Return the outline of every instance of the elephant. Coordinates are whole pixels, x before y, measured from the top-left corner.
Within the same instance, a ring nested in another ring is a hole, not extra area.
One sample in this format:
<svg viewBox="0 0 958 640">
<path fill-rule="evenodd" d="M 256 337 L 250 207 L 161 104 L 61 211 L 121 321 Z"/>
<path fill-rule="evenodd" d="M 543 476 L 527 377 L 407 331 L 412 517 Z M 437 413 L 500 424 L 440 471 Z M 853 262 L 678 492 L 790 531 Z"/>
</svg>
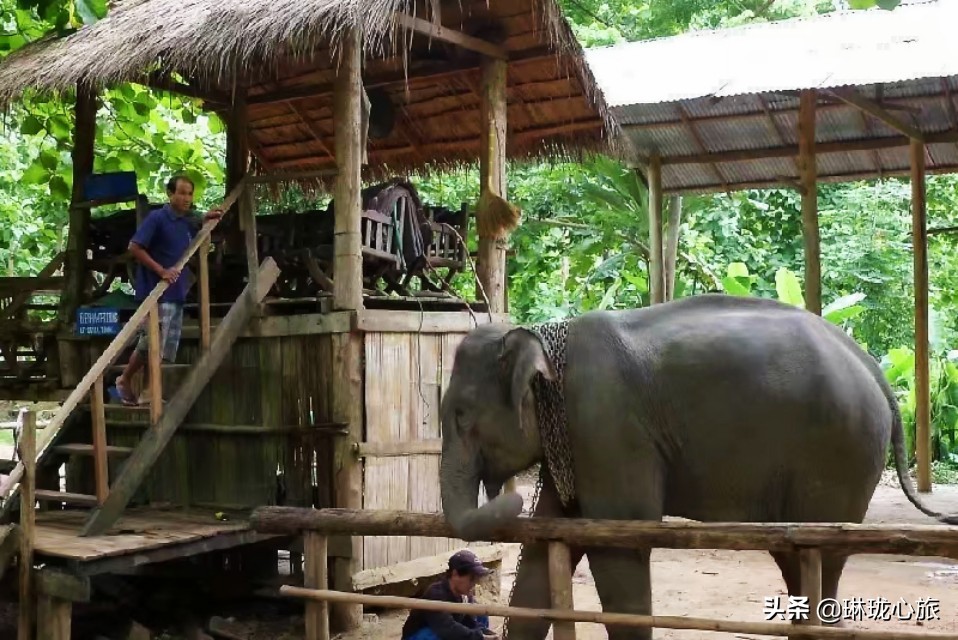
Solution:
<svg viewBox="0 0 958 640">
<path fill-rule="evenodd" d="M 465 541 L 480 540 L 522 513 L 523 499 L 515 492 L 502 492 L 505 481 L 541 463 L 541 495 L 531 516 L 656 521 L 668 515 L 704 522 L 862 522 L 884 467 L 890 440 L 899 480 L 909 500 L 924 513 L 953 525 L 958 519 L 929 510 L 920 502 L 907 475 L 902 424 L 897 402 L 878 363 L 839 327 L 802 308 L 767 299 L 707 293 L 638 309 L 591 311 L 562 322 L 527 327 L 504 323 L 487 323 L 471 330 L 457 347 L 451 376 L 440 405 L 442 434 L 440 478 L 442 515 L 454 533 Z M 650 550 L 572 547 L 573 568 L 586 553 L 604 611 L 651 615 Z M 511 606 L 550 608 L 546 544 L 524 545 Z M 835 598 L 846 557 L 836 553 L 822 553 L 822 598 Z M 771 552 L 791 595 L 799 595 L 800 565 L 797 553 Z M 507 634 L 523 640 L 542 640 L 549 630 L 549 622 L 512 619 Z M 611 640 L 651 639 L 651 628 L 606 627 Z M 484 486 L 489 501 L 478 508 L 480 485 Z"/>
</svg>

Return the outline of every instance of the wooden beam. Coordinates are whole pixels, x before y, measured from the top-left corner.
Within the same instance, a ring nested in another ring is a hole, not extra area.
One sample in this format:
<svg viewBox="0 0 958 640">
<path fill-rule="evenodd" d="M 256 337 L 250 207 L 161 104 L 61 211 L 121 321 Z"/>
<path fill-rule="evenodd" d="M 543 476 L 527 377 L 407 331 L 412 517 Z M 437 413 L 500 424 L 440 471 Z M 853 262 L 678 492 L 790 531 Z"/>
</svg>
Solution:
<svg viewBox="0 0 958 640">
<path fill-rule="evenodd" d="M 328 538 L 319 534 L 309 532 L 304 535 L 304 558 L 305 562 L 304 577 L 304 587 L 318 589 L 328 589 L 327 565 L 328 557 Z M 328 602 L 314 602 L 306 603 L 305 612 L 306 640 L 330 640 Z"/>
<path fill-rule="evenodd" d="M 508 52 L 502 47 L 497 45 L 435 23 L 397 11 L 394 15 L 397 24 L 417 33 L 482 54 L 491 58 L 502 60 L 508 60 Z"/>
<path fill-rule="evenodd" d="M 361 202 L 362 166 L 361 97 L 362 89 L 360 32 L 350 28 L 343 37 L 334 98 L 334 118 L 336 122 L 335 155 L 338 172 L 334 190 L 335 211 L 334 232 L 334 308 L 340 310 L 361 310 L 362 306 Z"/>
<path fill-rule="evenodd" d="M 104 395 L 104 379 L 102 375 L 94 384 L 91 401 L 91 414 L 93 449 L 94 478 L 96 495 L 99 504 L 103 504 L 109 492 L 109 474 Z"/>
<path fill-rule="evenodd" d="M 39 595 L 38 600 L 37 638 L 45 640 L 70 640 L 71 636 L 72 610 L 72 602 L 44 595 Z"/>
<path fill-rule="evenodd" d="M 148 381 L 150 394 L 150 411 L 151 421 L 154 425 L 158 424 L 163 411 L 162 374 L 162 353 L 159 314 L 159 305 L 152 307 L 149 315 L 148 324 L 149 347 L 148 354 Z"/>
<path fill-rule="evenodd" d="M 507 64 L 501 60 L 487 58 L 482 61 L 482 72 L 480 122 L 481 131 L 479 153 L 480 189 L 507 201 L 506 158 L 507 136 Z M 479 259 L 476 269 L 480 286 L 476 296 L 480 299 L 488 298 L 489 310 L 493 313 L 504 312 L 505 290 L 507 284 L 505 270 L 505 238 L 485 232 L 485 220 L 493 216 L 495 212 L 479 210 L 477 214 L 478 244 Z M 491 220 L 488 226 L 494 229 L 497 225 Z"/>
<path fill-rule="evenodd" d="M 515 519 L 504 523 L 489 534 L 485 541 L 523 544 L 552 540 L 562 540 L 573 546 L 588 546 L 634 549 L 642 548 L 749 550 L 795 552 L 806 546 L 850 554 L 877 554 L 958 557 L 958 538 L 955 525 L 859 525 L 853 524 L 660 522 L 536 517 Z M 265 533 L 297 535 L 305 531 L 315 531 L 328 535 L 383 536 L 417 536 L 459 539 L 443 515 L 390 510 L 351 510 L 266 506 L 254 509 L 249 522 L 253 530 Z"/>
<path fill-rule="evenodd" d="M 817 183 L 816 136 L 816 114 L 817 96 L 814 90 L 802 91 L 799 121 L 799 150 L 798 162 L 801 170 L 800 177 L 803 195 L 801 200 L 805 271 L 804 275 L 805 289 L 804 295 L 806 309 L 820 316 L 822 307 L 821 293 L 820 238 L 818 214 Z"/>
<path fill-rule="evenodd" d="M 663 166 L 716 163 L 739 162 L 777 158 L 786 158 L 799 155 L 800 151 L 798 145 L 786 145 L 786 146 L 724 151 L 707 154 L 693 154 L 661 157 Z M 816 148 L 817 155 L 890 149 L 909 146 L 911 141 L 908 137 L 893 136 L 871 139 L 817 143 Z M 926 144 L 951 144 L 958 143 L 958 130 L 927 135 Z"/>
<path fill-rule="evenodd" d="M 18 640 L 29 640 L 33 638 L 34 625 L 36 621 L 34 585 L 34 560 L 35 516 L 36 436 L 36 414 L 32 411 L 25 411 L 23 415 L 23 421 L 19 444 L 21 459 L 24 464 L 25 472 L 21 485 L 19 583 Z"/>
<path fill-rule="evenodd" d="M 363 337 L 359 332 L 332 335 L 333 358 L 332 379 L 333 418 L 336 422 L 348 424 L 348 435 L 337 439 L 334 443 L 333 456 L 333 500 L 336 507 L 355 510 L 363 508 L 363 484 L 362 461 L 355 456 L 353 448 L 364 440 L 363 362 Z M 348 538 L 349 556 L 335 558 L 333 566 L 333 587 L 345 591 L 351 590 L 352 578 L 362 569 L 363 543 L 362 537 L 352 536 Z M 354 605 L 338 605 L 331 608 L 335 631 L 346 631 L 358 628 L 362 623 L 362 607 Z"/>
<path fill-rule="evenodd" d="M 665 301 L 664 290 L 663 247 L 662 224 L 663 201 L 660 158 L 654 154 L 650 159 L 647 175 L 649 196 L 648 201 L 648 207 L 650 247 L 649 273 L 650 303 L 657 304 Z"/>
<path fill-rule="evenodd" d="M 101 535 L 115 523 L 144 478 L 155 463 L 197 399 L 210 380 L 249 320 L 260 302 L 272 286 L 279 274 L 279 269 L 272 258 L 266 258 L 258 274 L 256 290 L 249 284 L 218 327 L 210 348 L 189 372 L 182 383 L 165 408 L 158 424 L 146 432 L 124 466 L 104 504 L 94 509 L 81 531 L 81 536 Z"/>
<path fill-rule="evenodd" d="M 877 119 L 893 129 L 902 133 L 913 140 L 924 141 L 925 137 L 921 131 L 888 111 L 883 106 L 852 89 L 831 89 L 830 93 L 844 102 L 859 109 Z"/>
<path fill-rule="evenodd" d="M 331 158 L 335 157 L 333 153 L 326 144 L 322 133 L 316 125 L 309 117 L 307 113 L 294 101 L 288 101 L 288 105 L 290 109 L 298 118 L 306 128 L 311 137 L 318 143 L 325 154 Z"/>
<path fill-rule="evenodd" d="M 211 343 L 210 287 L 209 276 L 209 256 L 211 243 L 208 238 L 201 246 L 198 253 L 199 267 L 199 313 L 200 345 L 203 352 L 208 351 Z"/>
<path fill-rule="evenodd" d="M 709 155 L 708 149 L 694 122 L 689 116 L 686 109 L 681 103 L 677 103 L 677 108 L 681 118 L 700 153 L 704 155 Z M 713 174 L 718 182 L 724 186 L 728 192 L 727 182 L 715 162 L 710 162 L 709 165 Z"/>
<path fill-rule="evenodd" d="M 560 541 L 553 541 L 548 543 L 548 569 L 550 588 L 550 603 L 552 609 L 557 610 L 570 611 L 574 609 L 573 596 L 573 584 L 572 579 L 574 568 L 571 564 L 571 558 L 569 546 Z M 575 640 L 576 636 L 575 624 L 570 622 L 554 622 L 553 627 L 553 640 Z"/>
<path fill-rule="evenodd" d="M 442 439 L 429 439 L 423 440 L 388 442 L 369 442 L 357 443 L 354 449 L 358 457 L 368 458 L 377 457 L 401 457 L 415 455 L 440 455 L 442 450 Z"/>
<path fill-rule="evenodd" d="M 915 372 L 916 394 L 916 431 L 915 442 L 917 462 L 917 487 L 920 492 L 930 492 L 932 488 L 930 468 L 930 401 L 929 319 L 926 198 L 925 183 L 924 144 L 913 140 L 911 147 L 912 229 L 915 317 Z"/>
<path fill-rule="evenodd" d="M 820 549 L 804 549 L 799 552 L 800 566 L 800 580 L 801 596 L 807 598 L 808 609 L 808 619 L 799 621 L 800 624 L 817 626 L 821 624 L 818 609 L 822 599 L 822 558 Z"/>
<path fill-rule="evenodd" d="M 35 573 L 37 592 L 50 597 L 72 602 L 87 603 L 91 601 L 92 587 L 89 577 L 70 573 L 58 568 L 48 566 L 38 570 Z"/>
</svg>

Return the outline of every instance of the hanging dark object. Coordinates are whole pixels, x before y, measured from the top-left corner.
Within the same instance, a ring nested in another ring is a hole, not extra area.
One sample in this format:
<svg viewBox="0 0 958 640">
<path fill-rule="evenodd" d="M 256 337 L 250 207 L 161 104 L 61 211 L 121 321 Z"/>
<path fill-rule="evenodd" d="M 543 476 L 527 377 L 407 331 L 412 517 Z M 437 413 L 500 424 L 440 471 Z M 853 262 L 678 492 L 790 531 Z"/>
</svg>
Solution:
<svg viewBox="0 0 958 640">
<path fill-rule="evenodd" d="M 395 121 L 395 110 L 389 95 L 386 91 L 380 88 L 375 88 L 367 91 L 368 98 L 370 103 L 369 124 L 368 134 L 370 138 L 377 139 L 387 138 L 393 132 Z"/>
</svg>

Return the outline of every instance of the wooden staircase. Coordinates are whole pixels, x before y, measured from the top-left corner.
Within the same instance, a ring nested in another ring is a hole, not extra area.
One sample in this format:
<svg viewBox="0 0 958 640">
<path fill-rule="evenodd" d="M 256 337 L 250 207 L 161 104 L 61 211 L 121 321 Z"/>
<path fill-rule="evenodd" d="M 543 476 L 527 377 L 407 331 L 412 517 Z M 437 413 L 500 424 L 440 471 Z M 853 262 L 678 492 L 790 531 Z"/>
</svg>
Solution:
<svg viewBox="0 0 958 640">
<path fill-rule="evenodd" d="M 163 372 L 159 354 L 158 300 L 169 284 L 161 280 L 69 396 L 37 442 L 37 468 L 59 463 L 64 456 L 87 455 L 92 456 L 96 491 L 91 495 L 49 490 L 35 491 L 37 501 L 92 509 L 81 535 L 99 535 L 107 531 L 117 520 L 245 327 L 279 275 L 279 268 L 271 258 L 266 258 L 212 336 L 210 332 L 208 286 L 205 251 L 200 253 L 200 268 L 201 326 L 202 351 L 197 363 L 175 372 L 180 384 L 165 403 L 162 398 Z M 149 406 L 133 407 L 105 404 L 105 375 L 121 352 L 129 345 L 144 320 L 148 320 L 150 341 L 149 370 L 151 398 Z M 114 412 L 147 414 L 142 417 L 150 424 L 135 448 L 107 446 L 106 429 Z M 0 485 L 0 515 L 6 516 L 19 501 L 15 499 L 24 470 L 23 463 L 7 461 L 8 475 Z M 63 428 L 75 411 L 84 407 L 91 412 L 92 443 L 67 442 Z M 176 265 L 181 269 L 201 246 L 206 246 L 211 232 L 219 221 L 214 220 L 206 223 Z M 228 210 L 245 189 L 245 181 L 237 185 L 223 204 L 223 210 Z M 115 482 L 110 483 L 110 458 L 120 463 Z"/>
</svg>

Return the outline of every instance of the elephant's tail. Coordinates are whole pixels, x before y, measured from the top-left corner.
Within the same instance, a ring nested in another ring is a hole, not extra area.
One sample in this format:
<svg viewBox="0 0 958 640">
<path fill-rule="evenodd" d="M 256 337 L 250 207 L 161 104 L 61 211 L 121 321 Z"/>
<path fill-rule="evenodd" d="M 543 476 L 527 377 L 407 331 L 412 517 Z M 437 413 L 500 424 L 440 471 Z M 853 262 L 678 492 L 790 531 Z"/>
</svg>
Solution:
<svg viewBox="0 0 958 640">
<path fill-rule="evenodd" d="M 914 486 L 907 473 L 907 456 L 905 448 L 904 428 L 897 399 L 882 375 L 881 383 L 892 412 L 892 423 L 891 440 L 898 478 L 904 492 L 911 503 L 923 513 L 938 520 L 943 523 L 951 525 L 958 525 L 958 514 L 946 515 L 927 508 L 919 499 Z"/>
</svg>

